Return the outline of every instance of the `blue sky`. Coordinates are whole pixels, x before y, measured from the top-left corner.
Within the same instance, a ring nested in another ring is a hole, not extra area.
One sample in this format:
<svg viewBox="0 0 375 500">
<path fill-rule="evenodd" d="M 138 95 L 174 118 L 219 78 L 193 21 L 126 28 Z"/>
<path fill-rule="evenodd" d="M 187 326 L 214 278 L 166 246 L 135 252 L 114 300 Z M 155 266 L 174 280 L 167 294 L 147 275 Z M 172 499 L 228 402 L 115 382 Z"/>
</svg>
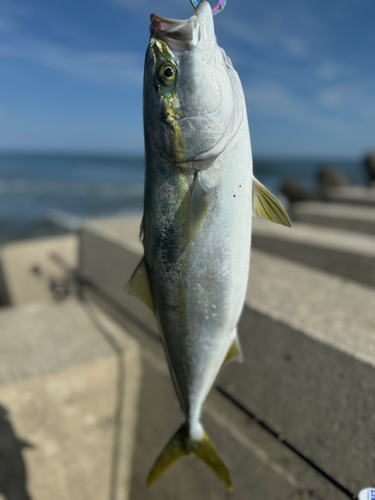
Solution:
<svg viewBox="0 0 375 500">
<path fill-rule="evenodd" d="M 33 0 L 0 0 L 0 149 L 90 151 L 141 154 L 143 149 L 142 112 L 142 79 L 144 55 L 149 36 L 149 16 L 153 12 L 166 17 L 187 18 L 194 12 L 188 0 Z M 232 59 L 242 81 L 247 101 L 254 156 L 344 156 L 358 157 L 375 147 L 375 0 L 229 0 L 226 9 L 215 18 L 218 41 Z"/>
</svg>

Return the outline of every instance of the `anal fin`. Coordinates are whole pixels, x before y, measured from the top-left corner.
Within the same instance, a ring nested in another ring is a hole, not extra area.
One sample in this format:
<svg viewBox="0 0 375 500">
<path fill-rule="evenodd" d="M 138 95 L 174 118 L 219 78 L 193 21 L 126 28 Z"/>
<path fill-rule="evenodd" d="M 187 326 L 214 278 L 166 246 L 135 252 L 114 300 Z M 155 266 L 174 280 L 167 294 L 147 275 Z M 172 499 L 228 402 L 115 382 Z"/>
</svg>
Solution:
<svg viewBox="0 0 375 500">
<path fill-rule="evenodd" d="M 139 299 L 145 303 L 153 312 L 155 311 L 147 270 L 144 258 L 142 259 L 125 288 L 125 292 Z"/>
<path fill-rule="evenodd" d="M 238 335 L 236 335 L 236 336 L 228 351 L 227 355 L 224 361 L 221 369 L 230 361 L 236 359 L 238 359 L 238 361 L 242 361 L 243 359 L 241 347 L 239 342 Z"/>
<path fill-rule="evenodd" d="M 235 336 L 233 341 L 221 366 L 220 369 L 212 386 L 209 394 L 212 394 L 211 393 L 216 385 L 225 365 L 229 362 L 236 359 L 241 362 L 243 358 L 242 352 L 238 337 L 237 330 L 236 328 L 235 332 Z"/>
</svg>

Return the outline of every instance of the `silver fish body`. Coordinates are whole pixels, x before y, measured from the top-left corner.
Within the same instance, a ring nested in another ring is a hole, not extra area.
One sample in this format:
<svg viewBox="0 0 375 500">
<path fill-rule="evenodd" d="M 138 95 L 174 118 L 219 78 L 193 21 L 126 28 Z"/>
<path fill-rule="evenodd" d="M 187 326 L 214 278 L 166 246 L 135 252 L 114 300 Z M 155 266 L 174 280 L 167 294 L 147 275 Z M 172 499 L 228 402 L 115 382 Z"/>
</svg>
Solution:
<svg viewBox="0 0 375 500">
<path fill-rule="evenodd" d="M 144 225 L 145 260 L 149 276 L 156 314 L 175 386 L 183 410 L 192 430 L 198 431 L 202 405 L 215 380 L 236 334 L 236 326 L 242 309 L 247 283 L 250 257 L 252 172 L 251 148 L 243 93 L 239 78 L 230 61 L 216 44 L 211 9 L 207 1 L 199 3 L 195 16 L 198 20 L 200 31 L 199 41 L 189 51 L 173 52 L 173 60 L 178 72 L 175 92 L 179 103 L 177 123 L 186 149 L 178 151 L 179 159 L 173 149 L 173 135 L 155 110 L 154 78 L 152 74 L 154 53 L 147 54 L 146 67 L 144 105 L 146 148 L 146 171 Z M 207 198 L 209 212 L 195 240 L 190 239 L 189 213 L 192 196 Z M 162 146 L 165 137 L 172 142 L 168 155 Z M 160 131 L 167 130 L 160 143 Z"/>
<path fill-rule="evenodd" d="M 151 16 L 151 40 L 146 54 L 144 88 L 144 118 L 146 169 L 143 227 L 144 257 L 140 274 L 148 281 L 150 297 L 147 301 L 155 311 L 173 381 L 186 422 L 161 454 L 150 476 L 152 482 L 175 459 L 176 441 L 182 455 L 193 451 L 201 458 L 230 486 L 229 475 L 204 432 L 200 419 L 203 404 L 230 352 L 238 345 L 236 328 L 243 306 L 248 280 L 250 262 L 253 180 L 251 147 L 244 95 L 239 77 L 225 52 L 217 46 L 211 8 L 207 0 L 202 0 L 191 20 L 177 21 Z"/>
</svg>

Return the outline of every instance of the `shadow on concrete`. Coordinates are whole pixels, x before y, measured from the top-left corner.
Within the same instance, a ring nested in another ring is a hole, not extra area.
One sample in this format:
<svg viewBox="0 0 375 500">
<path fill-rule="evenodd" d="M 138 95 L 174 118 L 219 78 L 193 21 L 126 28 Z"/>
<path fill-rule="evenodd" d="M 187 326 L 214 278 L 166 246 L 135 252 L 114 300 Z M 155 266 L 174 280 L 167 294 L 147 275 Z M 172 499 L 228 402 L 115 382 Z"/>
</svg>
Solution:
<svg viewBox="0 0 375 500">
<path fill-rule="evenodd" d="M 27 473 L 25 463 L 22 454 L 23 448 L 32 448 L 32 445 L 24 441 L 20 440 L 17 436 L 10 420 L 8 411 L 4 406 L 0 404 L 0 496 L 3 495 L 6 500 L 32 500 L 27 491 Z"/>
<path fill-rule="evenodd" d="M 66 272 L 66 283 L 73 282 L 78 284 L 76 294 L 82 305 L 104 339 L 113 351 L 116 357 L 117 365 L 116 403 L 114 419 L 114 436 L 111 460 L 110 473 L 109 496 L 109 500 L 115 500 L 117 497 L 117 491 L 119 480 L 120 468 L 121 441 L 123 414 L 125 383 L 125 369 L 123 357 L 123 349 L 113 336 L 102 324 L 96 312 L 85 295 L 83 287 L 81 282 L 77 280 L 77 271 L 71 268 L 60 255 L 54 253 L 49 257 Z"/>
<path fill-rule="evenodd" d="M 125 388 L 125 368 L 123 358 L 123 349 L 112 335 L 101 323 L 96 313 L 85 296 L 83 290 L 79 290 L 78 296 L 90 317 L 100 333 L 115 353 L 117 364 L 116 406 L 114 420 L 114 436 L 111 463 L 111 467 L 109 491 L 109 500 L 115 500 L 117 496 L 117 489 L 119 473 L 121 434 L 122 430 L 121 425 L 123 418 L 123 404 Z"/>
</svg>

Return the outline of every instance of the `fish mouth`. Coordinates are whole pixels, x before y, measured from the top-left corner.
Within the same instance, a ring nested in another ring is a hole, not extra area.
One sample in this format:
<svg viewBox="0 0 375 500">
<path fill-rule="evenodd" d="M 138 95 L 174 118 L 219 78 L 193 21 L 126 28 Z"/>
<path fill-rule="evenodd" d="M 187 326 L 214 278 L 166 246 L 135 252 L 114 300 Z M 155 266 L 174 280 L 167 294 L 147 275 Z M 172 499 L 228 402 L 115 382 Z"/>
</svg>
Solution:
<svg viewBox="0 0 375 500">
<path fill-rule="evenodd" d="M 152 14 L 151 17 L 151 23 L 150 30 L 152 36 L 167 43 L 170 49 L 177 52 L 181 52 L 189 50 L 196 46 L 199 41 L 200 35 L 200 29 L 199 20 L 196 14 L 187 20 L 178 20 L 165 18 Z"/>
</svg>

